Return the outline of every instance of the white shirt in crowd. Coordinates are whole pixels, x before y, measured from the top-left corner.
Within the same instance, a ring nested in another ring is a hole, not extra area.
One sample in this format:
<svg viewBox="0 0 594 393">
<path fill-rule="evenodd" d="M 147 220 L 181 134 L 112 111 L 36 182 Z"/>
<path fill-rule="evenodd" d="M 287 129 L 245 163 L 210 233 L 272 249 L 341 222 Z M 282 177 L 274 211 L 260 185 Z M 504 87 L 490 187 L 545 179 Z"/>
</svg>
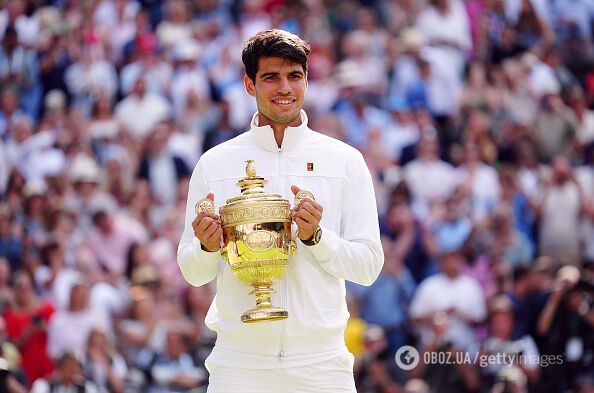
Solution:
<svg viewBox="0 0 594 393">
<path fill-rule="evenodd" d="M 417 216 L 420 217 L 424 216 L 428 210 L 428 203 L 433 199 L 442 199 L 448 196 L 454 189 L 458 183 L 455 169 L 448 163 L 442 160 L 426 161 L 428 160 L 415 159 L 406 165 L 403 170 L 404 179 L 411 189 L 414 200 L 413 207 Z"/>
<path fill-rule="evenodd" d="M 106 331 L 111 335 L 110 325 L 105 314 L 96 310 L 90 309 L 77 312 L 65 311 L 60 311 L 56 312 L 50 321 L 48 327 L 48 339 L 47 350 L 50 357 L 54 359 L 59 358 L 60 355 L 68 351 L 73 353 L 80 359 L 84 359 L 89 335 L 94 328 L 100 328 Z"/>
<path fill-rule="evenodd" d="M 594 142 L 594 111 L 590 110 L 586 110 L 581 121 L 578 124 L 576 130 L 576 137 L 579 142 L 583 144 L 588 144 Z"/>
<path fill-rule="evenodd" d="M 426 43 L 422 50 L 422 56 L 431 64 L 431 75 L 428 82 L 428 95 L 429 107 L 434 114 L 441 115 L 450 115 L 455 113 L 458 108 L 459 97 L 463 89 L 463 84 L 462 80 L 466 54 L 472 47 L 472 43 L 468 18 L 463 4 L 458 0 L 451 0 L 448 13 L 444 15 L 431 6 L 425 9 L 418 18 L 416 27 Z M 449 45 L 439 44 L 434 41 L 445 41 Z"/>
<path fill-rule="evenodd" d="M 483 163 L 479 163 L 472 176 L 467 169 L 463 166 L 456 168 L 455 171 L 460 183 L 470 181 L 470 186 L 472 210 L 472 214 L 473 218 L 478 220 L 486 218 L 489 213 L 496 205 L 500 198 L 501 192 L 499 178 L 496 170 L 492 167 Z"/>
<path fill-rule="evenodd" d="M 486 312 L 484 295 L 478 283 L 472 278 L 462 275 L 452 279 L 441 273 L 423 280 L 419 286 L 410 306 L 410 318 L 415 318 L 455 309 L 456 313 L 463 316 L 467 319 L 478 322 L 485 318 Z M 475 335 L 470 324 L 455 316 L 448 316 L 448 328 L 447 337 L 455 344 L 465 350 L 475 350 Z M 426 344 L 432 339 L 431 329 L 427 326 L 422 326 L 419 330 L 422 343 Z"/>
<path fill-rule="evenodd" d="M 573 182 L 567 182 L 561 186 L 554 186 L 544 191 L 542 213 L 539 237 L 540 253 L 556 256 L 571 254 L 575 257 L 579 251 L 580 245 L 580 213 L 581 205 L 578 187 Z"/>
<path fill-rule="evenodd" d="M 186 105 L 188 93 L 193 90 L 196 94 L 199 100 L 203 101 L 210 99 L 210 90 L 207 73 L 198 67 L 190 69 L 186 68 L 179 69 L 174 73 L 171 85 L 171 94 L 173 105 L 173 111 L 176 117 L 179 117 Z"/>
<path fill-rule="evenodd" d="M 130 95 L 125 98 L 115 107 L 115 116 L 129 133 L 138 138 L 146 137 L 160 121 L 167 119 L 170 114 L 170 106 L 166 99 L 158 95 L 147 92 L 142 98 L 135 95 Z"/>
</svg>

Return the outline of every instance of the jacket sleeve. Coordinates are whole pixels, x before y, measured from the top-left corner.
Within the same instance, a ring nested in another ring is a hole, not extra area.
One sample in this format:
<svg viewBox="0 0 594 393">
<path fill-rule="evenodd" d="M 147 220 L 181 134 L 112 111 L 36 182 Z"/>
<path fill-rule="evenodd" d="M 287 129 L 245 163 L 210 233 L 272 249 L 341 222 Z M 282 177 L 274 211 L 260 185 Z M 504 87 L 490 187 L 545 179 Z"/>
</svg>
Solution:
<svg viewBox="0 0 594 393">
<path fill-rule="evenodd" d="M 301 245 L 308 250 L 325 271 L 334 276 L 363 285 L 371 285 L 380 273 L 384 260 L 383 251 L 380 240 L 378 216 L 375 195 L 371 176 L 361 154 L 359 152 L 349 167 L 347 182 L 344 188 L 342 201 L 340 234 L 322 226 L 322 236 L 318 245 L 310 246 Z"/>
<path fill-rule="evenodd" d="M 208 252 L 202 249 L 199 240 L 195 237 L 192 225 L 195 215 L 194 207 L 197 201 L 205 197 L 208 193 L 207 184 L 204 174 L 203 166 L 201 161 L 199 161 L 192 174 L 190 181 L 186 209 L 184 229 L 178 248 L 177 257 L 177 261 L 183 276 L 187 282 L 195 286 L 199 286 L 208 283 L 216 277 L 219 267 L 219 262 L 221 258 L 220 251 L 212 252 Z"/>
</svg>

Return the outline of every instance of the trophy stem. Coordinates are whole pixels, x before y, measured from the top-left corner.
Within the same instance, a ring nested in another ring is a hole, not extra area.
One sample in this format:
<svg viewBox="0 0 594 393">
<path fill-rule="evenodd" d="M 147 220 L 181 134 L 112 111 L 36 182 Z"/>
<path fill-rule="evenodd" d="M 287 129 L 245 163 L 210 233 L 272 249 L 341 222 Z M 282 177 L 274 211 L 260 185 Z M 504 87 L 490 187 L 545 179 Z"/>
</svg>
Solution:
<svg viewBox="0 0 594 393">
<path fill-rule="evenodd" d="M 272 306 L 270 296 L 274 291 L 271 287 L 271 282 L 260 282 L 262 281 L 251 284 L 254 289 L 250 294 L 255 294 L 256 298 L 256 308 L 246 311 L 241 317 L 241 321 L 245 323 L 249 323 L 273 321 L 286 319 L 288 317 L 288 313 L 286 310 Z"/>
<path fill-rule="evenodd" d="M 268 308 L 272 306 L 270 296 L 274 291 L 269 284 L 264 284 L 258 283 L 253 285 L 254 290 L 250 294 L 255 294 L 256 298 L 256 308 L 259 309 Z"/>
</svg>

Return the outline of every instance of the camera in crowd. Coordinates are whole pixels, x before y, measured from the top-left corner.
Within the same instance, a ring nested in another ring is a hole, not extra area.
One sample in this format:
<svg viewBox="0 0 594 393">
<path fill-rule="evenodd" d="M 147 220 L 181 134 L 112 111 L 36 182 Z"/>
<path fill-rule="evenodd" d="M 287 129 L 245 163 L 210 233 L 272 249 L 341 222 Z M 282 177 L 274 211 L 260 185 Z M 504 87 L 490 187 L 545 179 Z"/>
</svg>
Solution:
<svg viewBox="0 0 594 393">
<path fill-rule="evenodd" d="M 496 375 L 496 381 L 490 393 L 527 393 L 527 378 L 524 372 L 518 367 L 505 367 Z"/>
</svg>

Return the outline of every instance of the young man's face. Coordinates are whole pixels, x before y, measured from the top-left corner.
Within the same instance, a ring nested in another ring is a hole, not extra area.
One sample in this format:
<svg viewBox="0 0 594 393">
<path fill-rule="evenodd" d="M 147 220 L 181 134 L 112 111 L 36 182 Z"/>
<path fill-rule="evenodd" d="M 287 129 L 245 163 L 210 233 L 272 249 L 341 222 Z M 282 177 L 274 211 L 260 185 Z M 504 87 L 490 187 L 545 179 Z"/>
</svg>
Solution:
<svg viewBox="0 0 594 393">
<path fill-rule="evenodd" d="M 259 115 L 259 126 L 270 125 L 297 126 L 301 124 L 300 111 L 304 103 L 304 98 L 307 87 L 306 75 L 301 65 L 279 57 L 265 57 L 260 59 L 255 81 L 252 81 L 246 74 L 244 81 L 247 92 L 256 99 Z"/>
</svg>

